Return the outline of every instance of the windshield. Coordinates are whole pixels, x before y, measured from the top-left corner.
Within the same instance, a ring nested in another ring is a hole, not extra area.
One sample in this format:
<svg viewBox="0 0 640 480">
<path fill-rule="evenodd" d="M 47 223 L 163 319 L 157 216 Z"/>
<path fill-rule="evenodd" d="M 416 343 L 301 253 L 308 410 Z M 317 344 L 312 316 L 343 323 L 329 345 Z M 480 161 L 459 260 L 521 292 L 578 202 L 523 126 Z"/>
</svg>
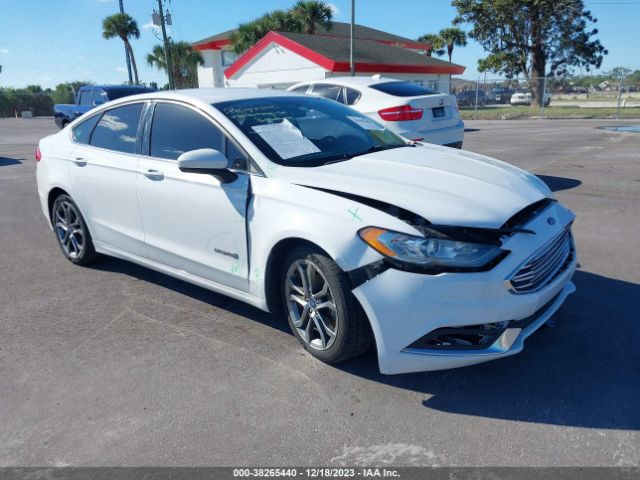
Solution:
<svg viewBox="0 0 640 480">
<path fill-rule="evenodd" d="M 270 97 L 222 102 L 213 105 L 232 121 L 271 161 L 282 165 L 302 167 L 311 167 L 348 159 L 358 155 L 386 149 L 407 146 L 408 142 L 366 116 L 336 102 L 316 97 Z"/>
</svg>

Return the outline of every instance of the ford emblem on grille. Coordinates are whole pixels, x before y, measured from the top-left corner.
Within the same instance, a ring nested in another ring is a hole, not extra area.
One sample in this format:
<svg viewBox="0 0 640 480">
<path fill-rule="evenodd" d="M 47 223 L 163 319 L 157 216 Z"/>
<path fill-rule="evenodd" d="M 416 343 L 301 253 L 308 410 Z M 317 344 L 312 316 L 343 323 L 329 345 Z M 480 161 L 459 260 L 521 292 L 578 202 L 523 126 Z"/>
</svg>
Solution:
<svg viewBox="0 0 640 480">
<path fill-rule="evenodd" d="M 555 218 L 551 217 L 548 217 L 547 219 L 547 223 L 550 225 L 554 225 L 556 222 Z"/>
</svg>

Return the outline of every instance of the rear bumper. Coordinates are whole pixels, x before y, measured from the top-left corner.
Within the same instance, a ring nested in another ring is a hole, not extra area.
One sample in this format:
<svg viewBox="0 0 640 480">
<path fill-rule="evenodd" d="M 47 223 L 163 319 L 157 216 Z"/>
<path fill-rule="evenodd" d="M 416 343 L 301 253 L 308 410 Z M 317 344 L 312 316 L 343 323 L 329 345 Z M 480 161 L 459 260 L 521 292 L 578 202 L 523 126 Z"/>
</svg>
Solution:
<svg viewBox="0 0 640 480">
<path fill-rule="evenodd" d="M 417 140 L 429 143 L 447 146 L 454 146 L 457 148 L 461 148 L 464 136 L 464 123 L 461 119 L 457 124 L 452 126 L 438 129 L 434 129 L 422 131 L 411 131 L 411 130 L 396 132 L 411 140 Z"/>
</svg>

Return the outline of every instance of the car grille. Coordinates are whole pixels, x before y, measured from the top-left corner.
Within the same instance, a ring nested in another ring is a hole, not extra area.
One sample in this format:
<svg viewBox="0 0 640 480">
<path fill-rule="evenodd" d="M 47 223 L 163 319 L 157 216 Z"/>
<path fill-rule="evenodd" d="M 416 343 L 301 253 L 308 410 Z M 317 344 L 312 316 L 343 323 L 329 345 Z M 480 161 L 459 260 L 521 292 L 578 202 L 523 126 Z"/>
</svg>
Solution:
<svg viewBox="0 0 640 480">
<path fill-rule="evenodd" d="M 511 277 L 510 282 L 512 289 L 514 293 L 530 293 L 541 289 L 553 280 L 559 273 L 563 271 L 572 260 L 574 255 L 574 250 L 572 237 L 570 229 L 567 228 L 537 252 Z"/>
</svg>

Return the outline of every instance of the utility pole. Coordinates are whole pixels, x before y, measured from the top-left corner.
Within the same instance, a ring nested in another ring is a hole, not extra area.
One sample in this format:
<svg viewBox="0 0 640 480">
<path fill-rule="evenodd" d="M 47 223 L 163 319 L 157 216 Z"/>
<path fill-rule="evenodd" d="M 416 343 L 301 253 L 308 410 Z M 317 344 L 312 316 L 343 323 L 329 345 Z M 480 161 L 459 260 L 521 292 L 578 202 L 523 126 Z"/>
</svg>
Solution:
<svg viewBox="0 0 640 480">
<path fill-rule="evenodd" d="M 354 40 L 355 18 L 355 0 L 351 0 L 351 13 L 350 36 L 350 72 L 351 76 L 355 76 L 354 50 Z"/>
<path fill-rule="evenodd" d="M 132 74 L 131 63 L 129 55 L 129 52 L 125 45 L 125 52 L 127 68 L 128 72 L 129 84 L 133 84 L 133 79 Z M 119 5 L 120 13 L 122 14 L 124 13 L 123 0 L 119 0 Z"/>
<path fill-rule="evenodd" d="M 162 33 L 163 37 L 165 54 L 169 87 L 170 90 L 174 90 L 175 88 L 173 76 L 173 68 L 171 54 L 171 48 L 169 40 L 166 31 L 165 18 L 163 9 L 162 0 L 158 0 L 159 13 Z"/>
</svg>

